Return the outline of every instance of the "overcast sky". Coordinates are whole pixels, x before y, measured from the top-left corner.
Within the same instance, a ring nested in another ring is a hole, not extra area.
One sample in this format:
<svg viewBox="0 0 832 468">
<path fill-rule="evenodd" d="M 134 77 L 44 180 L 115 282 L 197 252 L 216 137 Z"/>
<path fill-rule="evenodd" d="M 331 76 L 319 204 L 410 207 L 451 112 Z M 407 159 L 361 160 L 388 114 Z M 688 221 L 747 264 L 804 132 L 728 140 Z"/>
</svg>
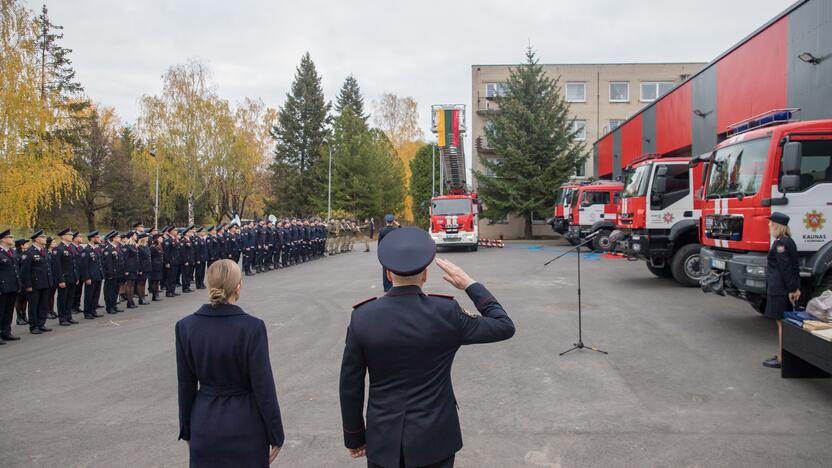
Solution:
<svg viewBox="0 0 832 468">
<path fill-rule="evenodd" d="M 302 53 L 309 51 L 319 70 L 327 98 L 333 100 L 346 75 L 355 74 L 371 110 L 371 101 L 384 92 L 413 96 L 419 102 L 420 122 L 429 138 L 429 105 L 436 103 L 463 103 L 470 107 L 471 64 L 505 64 L 521 62 L 526 45 L 531 43 L 543 63 L 656 62 L 710 61 L 793 3 L 788 0 L 555 0 L 399 1 L 351 0 L 329 1 L 303 0 L 52 0 L 47 3 L 54 23 L 65 26 L 64 45 L 73 49 L 72 58 L 79 79 L 92 100 L 115 108 L 125 122 L 133 122 L 139 113 L 138 100 L 142 95 L 161 92 L 161 76 L 169 66 L 196 57 L 210 64 L 218 94 L 236 103 L 246 96 L 259 98 L 275 109 L 282 104 Z M 41 2 L 27 0 L 31 8 L 39 10 Z"/>
</svg>

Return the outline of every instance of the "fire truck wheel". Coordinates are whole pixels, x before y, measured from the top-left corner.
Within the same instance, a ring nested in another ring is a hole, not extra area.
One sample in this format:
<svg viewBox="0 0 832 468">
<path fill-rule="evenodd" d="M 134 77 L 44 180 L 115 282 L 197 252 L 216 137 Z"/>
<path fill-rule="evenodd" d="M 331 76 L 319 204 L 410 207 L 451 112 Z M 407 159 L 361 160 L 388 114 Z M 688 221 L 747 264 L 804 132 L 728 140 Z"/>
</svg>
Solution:
<svg viewBox="0 0 832 468">
<path fill-rule="evenodd" d="M 656 276 L 660 278 L 672 278 L 672 274 L 668 263 L 661 267 L 656 267 L 650 264 L 649 260 L 646 264 L 648 269 L 648 270 Z"/>
<path fill-rule="evenodd" d="M 575 246 L 577 246 L 579 242 L 577 239 L 571 238 L 566 238 L 570 245 Z"/>
<path fill-rule="evenodd" d="M 606 252 L 611 250 L 613 245 L 610 238 L 611 231 L 604 229 L 599 231 L 598 235 L 594 238 L 592 243 L 594 249 L 599 251 Z"/>
<path fill-rule="evenodd" d="M 473 252 L 476 252 L 478 249 L 478 244 L 473 244 L 475 245 L 470 246 L 469 250 Z"/>
<path fill-rule="evenodd" d="M 700 286 L 699 279 L 701 277 L 700 254 L 700 245 L 695 243 L 685 245 L 678 249 L 672 258 L 671 263 L 671 271 L 674 278 L 680 285 L 687 287 L 696 287 Z"/>
</svg>

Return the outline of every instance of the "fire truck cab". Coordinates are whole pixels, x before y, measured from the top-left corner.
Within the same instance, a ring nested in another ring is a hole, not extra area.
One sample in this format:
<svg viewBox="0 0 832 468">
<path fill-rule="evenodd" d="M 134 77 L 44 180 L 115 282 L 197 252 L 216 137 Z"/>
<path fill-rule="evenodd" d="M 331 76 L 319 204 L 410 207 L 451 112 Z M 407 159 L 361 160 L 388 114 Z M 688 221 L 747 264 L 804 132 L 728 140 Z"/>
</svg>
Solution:
<svg viewBox="0 0 832 468">
<path fill-rule="evenodd" d="M 624 185 L 617 182 L 602 180 L 580 185 L 574 190 L 571 206 L 567 212 L 569 228 L 565 235 L 566 239 L 575 246 L 584 238 L 594 232 L 600 232 L 592 241 L 593 249 L 605 251 L 611 249 L 610 235 L 617 225 L 617 211 L 616 206 Z"/>
<path fill-rule="evenodd" d="M 628 256 L 646 261 L 648 270 L 660 277 L 673 278 L 683 286 L 699 286 L 700 268 L 699 220 L 701 212 L 701 193 L 700 168 L 690 166 L 690 157 L 662 157 L 657 152 L 638 157 L 624 170 L 625 178 L 624 189 L 618 207 L 618 229 L 623 239 L 619 244 Z"/>
<path fill-rule="evenodd" d="M 567 215 L 571 207 L 574 194 L 579 185 L 575 184 L 564 184 L 559 189 L 556 194 L 553 218 L 549 219 L 549 223 L 555 232 L 562 235 L 566 233 L 568 229 Z"/>
<path fill-rule="evenodd" d="M 478 247 L 478 215 L 479 205 L 475 193 L 469 191 L 468 193 L 454 194 L 433 197 L 431 201 L 430 216 L 431 221 L 430 234 L 437 246 L 466 247 L 470 250 L 476 251 Z"/>
<path fill-rule="evenodd" d="M 701 256 L 704 276 L 701 281 L 703 290 L 721 295 L 729 295 L 747 300 L 759 313 L 765 310 L 767 256 L 772 240 L 769 233 L 768 218 L 773 211 L 783 212 L 791 218 L 789 226 L 800 257 L 801 303 L 832 287 L 832 231 L 828 222 L 832 214 L 832 120 L 791 121 L 793 109 L 777 109 L 731 126 L 730 137 L 718 145 L 713 153 L 699 158 L 696 162 L 704 165 L 704 201 L 700 226 L 703 246 Z"/>
</svg>

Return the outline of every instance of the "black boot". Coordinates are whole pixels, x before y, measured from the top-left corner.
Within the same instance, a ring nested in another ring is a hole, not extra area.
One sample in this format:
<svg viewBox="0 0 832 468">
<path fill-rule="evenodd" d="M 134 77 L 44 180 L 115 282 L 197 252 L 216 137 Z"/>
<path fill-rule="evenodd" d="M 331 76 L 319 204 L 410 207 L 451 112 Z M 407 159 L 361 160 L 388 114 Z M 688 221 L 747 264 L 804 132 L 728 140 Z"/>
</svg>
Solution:
<svg viewBox="0 0 832 468">
<path fill-rule="evenodd" d="M 157 292 L 155 293 L 153 293 L 151 300 L 154 301 L 161 301 L 163 300 L 159 297 L 159 293 Z"/>
</svg>

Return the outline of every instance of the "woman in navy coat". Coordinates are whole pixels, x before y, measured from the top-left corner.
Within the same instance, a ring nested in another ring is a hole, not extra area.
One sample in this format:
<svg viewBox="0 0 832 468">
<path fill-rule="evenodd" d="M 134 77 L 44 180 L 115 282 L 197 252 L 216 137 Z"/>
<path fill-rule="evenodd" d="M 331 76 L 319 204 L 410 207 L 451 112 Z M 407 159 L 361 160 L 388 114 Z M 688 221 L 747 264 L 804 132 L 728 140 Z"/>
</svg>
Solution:
<svg viewBox="0 0 832 468">
<path fill-rule="evenodd" d="M 229 259 L 213 262 L 207 273 L 210 302 L 176 324 L 175 332 L 179 395 L 180 439 L 189 441 L 190 467 L 266 467 L 275 460 L 284 441 L 282 422 L 269 356 L 267 332 L 263 321 L 250 315 L 234 304 L 239 297 L 241 285 L 241 272 L 239 266 Z"/>
</svg>

